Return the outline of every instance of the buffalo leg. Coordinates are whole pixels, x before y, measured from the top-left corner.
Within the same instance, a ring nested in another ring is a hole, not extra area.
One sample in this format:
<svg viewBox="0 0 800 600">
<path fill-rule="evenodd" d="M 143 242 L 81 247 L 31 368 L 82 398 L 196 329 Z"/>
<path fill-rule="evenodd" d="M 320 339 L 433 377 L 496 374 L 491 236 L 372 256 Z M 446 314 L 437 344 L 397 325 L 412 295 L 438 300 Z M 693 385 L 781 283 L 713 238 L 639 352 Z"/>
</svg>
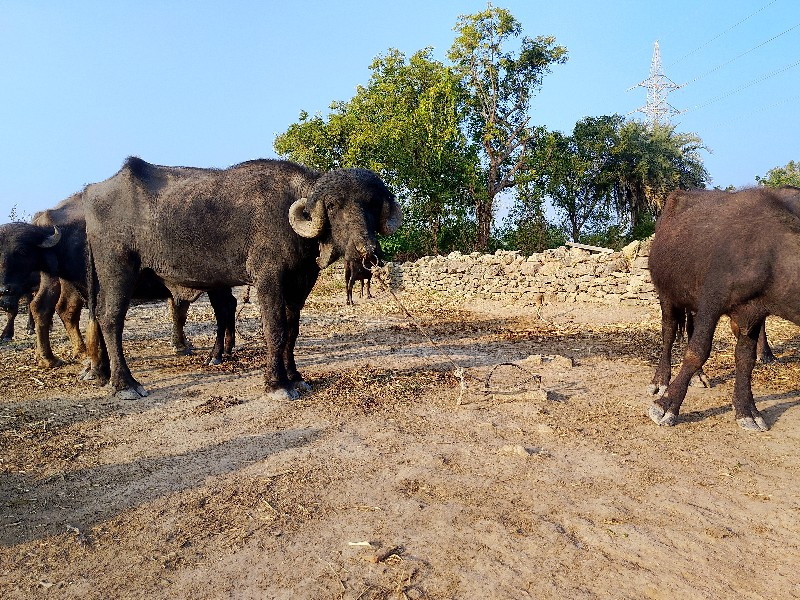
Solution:
<svg viewBox="0 0 800 600">
<path fill-rule="evenodd" d="M 62 365 L 63 361 L 54 356 L 51 346 L 50 333 L 53 317 L 60 293 L 60 284 L 58 279 L 42 273 L 40 286 L 28 309 L 33 313 L 36 335 L 36 342 L 35 355 L 39 366 L 43 368 L 52 368 Z"/>
<path fill-rule="evenodd" d="M 0 336 L 0 342 L 7 342 L 12 340 L 14 336 L 14 322 L 18 312 L 18 301 L 10 304 L 7 311 L 7 322 Z"/>
<path fill-rule="evenodd" d="M 235 346 L 235 333 L 236 317 L 237 301 L 230 288 L 226 289 L 226 295 L 228 307 L 224 327 L 223 357 L 231 357 Z"/>
<path fill-rule="evenodd" d="M 97 320 L 90 315 L 89 321 L 87 327 L 86 338 L 87 352 L 89 361 L 85 368 L 79 376 L 79 379 L 101 385 L 107 384 L 110 378 L 109 358 L 106 346 L 101 332 Z"/>
<path fill-rule="evenodd" d="M 769 429 L 763 417 L 756 407 L 752 393 L 752 373 L 756 360 L 758 339 L 763 328 L 763 320 L 755 326 L 748 327 L 747 321 L 743 318 L 735 320 L 732 316 L 732 328 L 737 339 L 735 351 L 735 382 L 733 400 L 737 424 L 743 429 L 757 431 L 765 431 Z"/>
<path fill-rule="evenodd" d="M 372 298 L 370 288 L 370 284 L 371 280 L 372 279 L 368 278 L 366 280 L 367 298 L 370 299 Z M 363 282 L 362 284 L 362 295 L 363 293 Z"/>
<path fill-rule="evenodd" d="M 296 399 L 299 395 L 289 381 L 284 361 L 284 354 L 287 344 L 287 327 L 286 304 L 282 288 L 273 277 L 265 277 L 257 284 L 257 292 L 260 308 L 263 333 L 266 346 L 265 383 L 265 396 L 271 400 L 285 400 Z"/>
<path fill-rule="evenodd" d="M 663 394 L 670 382 L 671 378 L 671 371 L 672 349 L 677 336 L 681 320 L 685 318 L 684 311 L 663 300 L 661 302 L 662 324 L 662 348 L 659 363 L 651 383 L 648 388 L 649 394 Z"/>
<path fill-rule="evenodd" d="M 62 280 L 60 283 L 60 293 L 58 301 L 56 305 L 56 310 L 63 323 L 72 344 L 73 350 L 73 357 L 77 359 L 86 355 L 87 349 L 79 328 L 81 312 L 84 304 L 83 300 L 75 287 L 71 284 Z"/>
<path fill-rule="evenodd" d="M 167 299 L 173 324 L 172 335 L 172 343 L 174 350 L 177 355 L 192 355 L 192 346 L 185 336 L 185 328 L 190 302 L 185 299 L 176 299 L 171 296 Z"/>
<path fill-rule="evenodd" d="M 770 363 L 776 360 L 776 358 L 773 353 L 767 339 L 765 327 L 765 323 L 760 326 L 757 345 L 757 357 L 759 362 L 766 364 Z"/>
<path fill-rule="evenodd" d="M 652 420 L 661 425 L 675 425 L 677 421 L 681 405 L 686 395 L 691 378 L 703 366 L 710 354 L 714 330 L 719 319 L 719 315 L 709 311 L 703 314 L 699 313 L 695 319 L 695 327 L 692 335 L 688 342 L 679 372 L 669 385 L 663 395 L 652 404 L 649 410 L 649 415 Z"/>
<path fill-rule="evenodd" d="M 299 332 L 300 309 L 292 306 L 287 306 L 286 312 L 287 322 L 287 339 L 283 355 L 287 375 L 295 390 L 299 392 L 311 391 L 311 386 L 303 378 L 297 368 L 295 360 L 294 353 Z"/>
<path fill-rule="evenodd" d="M 345 261 L 345 272 L 346 294 L 346 304 L 349 305 L 353 304 L 352 297 L 352 292 L 354 281 L 353 269 L 350 261 Z"/>
<path fill-rule="evenodd" d="M 35 334 L 35 323 L 33 318 L 33 314 L 30 306 L 33 298 L 34 293 L 26 293 L 25 296 L 27 300 L 27 322 L 26 329 L 27 333 L 32 335 Z"/>
<path fill-rule="evenodd" d="M 693 376 L 689 384 L 694 387 L 698 387 L 711 388 L 712 386 L 710 381 L 704 372 L 701 367 Z M 692 311 L 686 311 L 686 328 L 687 344 L 693 334 L 694 324 L 694 317 Z"/>
<path fill-rule="evenodd" d="M 123 353 L 122 334 L 130 297 L 138 276 L 138 262 L 132 257 L 120 257 L 120 260 L 108 260 L 103 263 L 104 270 L 101 270 L 101 265 L 97 265 L 97 273 L 100 286 L 98 304 L 100 309 L 97 316 L 100 330 L 108 352 L 110 375 L 109 384 L 114 395 L 122 399 L 137 399 L 147 395 L 146 390 L 133 378 Z"/>
<path fill-rule="evenodd" d="M 206 361 L 210 365 L 216 365 L 221 364 L 224 355 L 231 355 L 235 337 L 234 331 L 235 321 L 236 300 L 230 289 L 214 290 L 207 292 L 216 318 L 216 336 L 215 343 Z"/>
</svg>

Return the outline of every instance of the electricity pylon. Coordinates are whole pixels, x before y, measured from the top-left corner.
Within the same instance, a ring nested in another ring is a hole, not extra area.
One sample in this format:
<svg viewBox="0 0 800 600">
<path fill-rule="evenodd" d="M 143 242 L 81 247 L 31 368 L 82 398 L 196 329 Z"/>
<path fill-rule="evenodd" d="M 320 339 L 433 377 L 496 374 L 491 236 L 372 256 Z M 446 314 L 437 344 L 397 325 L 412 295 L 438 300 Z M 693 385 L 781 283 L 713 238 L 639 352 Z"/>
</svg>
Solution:
<svg viewBox="0 0 800 600">
<path fill-rule="evenodd" d="M 659 125 L 669 125 L 670 116 L 677 115 L 681 112 L 667 102 L 667 95 L 671 92 L 683 87 L 675 83 L 664 74 L 660 56 L 659 41 L 655 41 L 649 77 L 632 88 L 643 87 L 647 89 L 647 104 L 632 112 L 641 112 L 645 115 L 650 126 Z"/>
</svg>

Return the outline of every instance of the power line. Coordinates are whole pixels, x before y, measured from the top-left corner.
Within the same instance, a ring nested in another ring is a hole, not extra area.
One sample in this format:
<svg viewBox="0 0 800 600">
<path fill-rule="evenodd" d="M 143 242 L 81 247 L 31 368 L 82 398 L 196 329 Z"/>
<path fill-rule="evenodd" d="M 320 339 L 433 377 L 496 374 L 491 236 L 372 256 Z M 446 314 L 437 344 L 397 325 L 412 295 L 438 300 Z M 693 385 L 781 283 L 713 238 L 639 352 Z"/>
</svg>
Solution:
<svg viewBox="0 0 800 600">
<path fill-rule="evenodd" d="M 683 114 L 692 111 L 699 110 L 708 106 L 709 105 L 729 97 L 763 81 L 800 65 L 800 60 L 797 61 L 777 70 L 767 74 L 757 79 L 747 83 L 727 93 L 719 96 L 699 105 L 687 109 L 681 112 Z"/>
<path fill-rule="evenodd" d="M 748 118 L 768 111 L 775 108 L 791 103 L 796 103 L 800 99 L 800 95 L 795 95 L 773 103 L 754 109 L 748 109 Z M 729 119 L 706 122 L 705 126 L 710 126 L 719 127 L 731 125 L 737 125 L 741 124 L 741 119 L 735 119 L 731 118 Z"/>
<path fill-rule="evenodd" d="M 753 13 L 736 23 L 713 38 L 689 52 L 670 64 L 668 68 L 677 64 L 710 44 L 762 11 L 778 1 L 779 0 L 772 0 Z"/>
<path fill-rule="evenodd" d="M 730 60 L 715 67 L 703 74 L 698 76 L 680 86 L 684 87 L 697 81 L 732 63 L 753 51 L 767 44 L 797 28 L 800 27 L 800 23 L 799 23 L 778 34 L 756 46 L 742 53 Z"/>
</svg>

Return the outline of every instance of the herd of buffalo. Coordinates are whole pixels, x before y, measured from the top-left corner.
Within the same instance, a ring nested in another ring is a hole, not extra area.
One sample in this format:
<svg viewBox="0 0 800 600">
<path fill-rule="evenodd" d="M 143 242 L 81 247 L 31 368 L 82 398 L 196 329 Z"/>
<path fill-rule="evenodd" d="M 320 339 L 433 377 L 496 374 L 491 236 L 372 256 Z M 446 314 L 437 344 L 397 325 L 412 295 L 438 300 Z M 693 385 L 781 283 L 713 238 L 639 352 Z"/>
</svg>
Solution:
<svg viewBox="0 0 800 600">
<path fill-rule="evenodd" d="M 75 355 L 89 357 L 81 378 L 108 385 L 113 395 L 130 400 L 148 395 L 127 366 L 122 341 L 126 313 L 133 300 L 168 299 L 173 319 L 173 344 L 177 352 L 192 351 L 183 331 L 189 305 L 205 291 L 216 316 L 216 340 L 207 362 L 217 364 L 234 349 L 236 303 L 232 287 L 251 285 L 258 299 L 265 346 L 265 394 L 272 400 L 287 400 L 311 389 L 298 370 L 294 356 L 301 310 L 322 269 L 343 257 L 349 305 L 355 281 L 366 282 L 369 297 L 370 268 L 379 261 L 378 235 L 391 235 L 402 223 L 401 207 L 380 177 L 365 169 L 341 169 L 322 173 L 288 161 L 254 159 L 223 170 L 160 166 L 132 157 L 108 180 L 90 185 L 49 210 L 37 214 L 31 223 L 16 222 L 0 225 L 0 306 L 9 317 L 1 339 L 12 339 L 19 300 L 26 295 L 36 339 L 35 352 L 38 365 L 51 368 L 61 364 L 52 351 L 49 338 L 53 315 L 57 312 L 66 327 Z M 769 427 L 752 399 L 751 378 L 758 351 L 770 355 L 763 330 L 766 317 L 773 314 L 800 325 L 800 188 L 755 188 L 738 191 L 679 191 L 669 195 L 658 221 L 649 257 L 652 280 L 660 298 L 662 318 L 662 354 L 649 390 L 657 396 L 648 413 L 659 425 L 675 425 L 690 382 L 709 357 L 714 332 L 721 315 L 729 315 L 736 341 L 733 403 L 736 421 L 742 429 L 762 431 Z M 676 338 L 685 329 L 689 340 L 676 378 L 671 377 L 671 351 Z M 88 305 L 89 321 L 84 337 L 79 328 L 81 309 Z"/>
</svg>

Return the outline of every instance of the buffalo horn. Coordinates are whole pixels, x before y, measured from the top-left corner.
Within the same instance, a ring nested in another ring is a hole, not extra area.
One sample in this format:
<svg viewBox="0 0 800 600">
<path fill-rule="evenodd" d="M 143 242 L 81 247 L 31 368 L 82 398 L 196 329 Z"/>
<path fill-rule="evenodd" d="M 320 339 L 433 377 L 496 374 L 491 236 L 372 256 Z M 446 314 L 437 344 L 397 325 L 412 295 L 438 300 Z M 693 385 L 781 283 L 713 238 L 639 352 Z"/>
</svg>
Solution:
<svg viewBox="0 0 800 600">
<path fill-rule="evenodd" d="M 289 221 L 292 228 L 299 236 L 306 238 L 315 238 L 320 235 L 325 225 L 325 220 L 323 212 L 323 207 L 321 202 L 317 202 L 313 210 L 312 218 L 306 218 L 305 211 L 307 203 L 307 198 L 302 198 L 293 203 L 289 210 Z"/>
<path fill-rule="evenodd" d="M 402 223 L 402 211 L 398 203 L 396 202 L 385 201 L 381 212 L 380 223 L 380 233 L 383 235 L 391 235 L 399 228 Z"/>
<path fill-rule="evenodd" d="M 59 229 L 54 225 L 54 233 L 41 242 L 38 246 L 42 248 L 51 248 L 59 242 L 61 238 L 61 233 Z"/>
</svg>

